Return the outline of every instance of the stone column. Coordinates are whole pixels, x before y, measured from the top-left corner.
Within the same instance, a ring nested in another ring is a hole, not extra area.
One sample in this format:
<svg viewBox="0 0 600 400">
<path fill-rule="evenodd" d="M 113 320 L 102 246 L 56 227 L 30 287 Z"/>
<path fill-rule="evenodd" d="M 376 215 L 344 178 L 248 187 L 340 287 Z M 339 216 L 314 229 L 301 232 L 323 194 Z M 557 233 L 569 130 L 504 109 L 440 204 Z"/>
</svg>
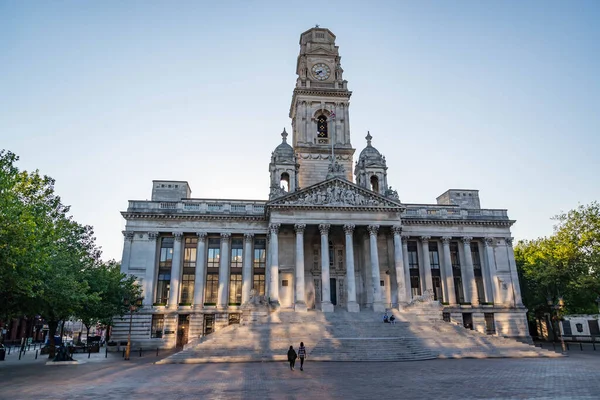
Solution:
<svg viewBox="0 0 600 400">
<path fill-rule="evenodd" d="M 270 229 L 266 236 L 266 258 L 265 263 L 266 261 L 265 276 L 265 299 L 270 299 L 270 278 L 271 272 L 270 274 L 271 258 L 271 240 Z"/>
<path fill-rule="evenodd" d="M 465 290 L 465 298 L 473 305 L 478 305 L 477 287 L 475 281 L 473 263 L 470 243 L 473 237 L 462 237 L 464 253 L 465 262 L 465 266 L 463 276 L 463 283 Z"/>
<path fill-rule="evenodd" d="M 321 234 L 321 282 L 322 289 L 321 304 L 321 310 L 324 312 L 334 312 L 334 307 L 331 301 L 330 283 L 329 256 L 329 243 L 328 236 L 330 225 L 328 224 L 319 224 L 319 230 Z"/>
<path fill-rule="evenodd" d="M 425 290 L 432 294 L 433 294 L 433 286 L 431 269 L 429 249 L 429 243 L 428 243 L 431 238 L 430 236 L 421 236 L 422 249 L 423 257 L 423 275 L 424 285 Z"/>
<path fill-rule="evenodd" d="M 124 238 L 124 244 L 121 265 L 121 271 L 128 270 L 129 268 L 132 243 L 134 236 L 134 231 L 122 231 Z"/>
<path fill-rule="evenodd" d="M 278 293 L 279 295 L 279 265 L 278 242 L 278 232 L 281 224 L 272 224 L 269 226 L 270 232 L 270 239 L 271 257 L 269 289 L 270 302 L 278 306 L 279 304 Z"/>
<path fill-rule="evenodd" d="M 410 268 L 408 256 L 407 242 L 411 236 L 405 235 L 401 236 L 402 244 L 402 252 L 404 267 L 404 274 L 406 290 L 406 303 L 412 301 L 412 293 L 410 276 L 410 272 L 409 268 Z"/>
<path fill-rule="evenodd" d="M 168 308 L 173 309 L 177 309 L 179 302 L 180 284 L 182 272 L 182 262 L 183 232 L 173 232 L 174 240 L 174 245 L 172 263 L 171 271 L 170 290 Z"/>
<path fill-rule="evenodd" d="M 397 288 L 398 304 L 398 308 L 407 303 L 406 278 L 405 272 L 408 268 L 408 266 L 404 264 L 404 259 L 402 249 L 401 235 L 402 227 L 398 225 L 392 227 L 391 230 L 393 234 L 394 248 L 394 262 L 396 277 Z"/>
<path fill-rule="evenodd" d="M 488 302 L 494 302 L 497 297 L 497 290 L 495 284 L 496 280 L 495 275 L 495 267 L 493 251 L 493 236 L 484 238 L 485 263 L 485 270 L 483 270 L 485 288 L 486 292 L 486 298 Z"/>
<path fill-rule="evenodd" d="M 354 257 L 353 236 L 353 232 L 356 226 L 352 224 L 345 224 L 343 227 L 345 234 L 346 271 L 347 281 L 347 310 L 350 312 L 360 312 L 360 307 L 356 300 L 356 291 L 355 274 Z"/>
<path fill-rule="evenodd" d="M 244 233 L 244 241 L 242 279 L 242 304 L 246 304 L 250 298 L 250 293 L 252 286 L 252 246 L 254 235 L 253 233 Z"/>
<path fill-rule="evenodd" d="M 220 308 L 227 308 L 229 303 L 228 299 L 229 289 L 230 273 L 229 269 L 230 265 L 230 240 L 231 234 L 227 232 L 221 233 L 220 253 L 219 276 L 218 296 L 217 307 Z"/>
<path fill-rule="evenodd" d="M 370 269 L 371 264 L 369 251 L 370 245 L 369 246 L 370 236 L 368 231 L 362 235 L 363 268 L 361 268 L 361 273 L 365 276 L 363 276 L 365 292 L 365 307 L 371 309 L 372 309 L 373 299 L 372 281 Z"/>
<path fill-rule="evenodd" d="M 156 232 L 148 232 L 148 241 L 151 248 L 147 262 L 146 273 L 144 280 L 144 290 L 143 297 L 144 295 L 143 306 L 146 307 L 152 307 L 155 298 L 154 287 L 157 277 L 156 268 L 157 270 L 156 250 L 157 252 L 157 241 L 160 235 Z"/>
<path fill-rule="evenodd" d="M 512 287 L 513 287 L 514 305 L 517 307 L 523 307 L 521 291 L 519 281 L 514 254 L 514 251 L 512 246 L 513 242 L 513 238 L 511 237 L 509 238 L 505 238 L 508 255 L 508 264 L 511 277 Z"/>
<path fill-rule="evenodd" d="M 445 272 L 444 289 L 444 295 L 447 302 L 451 305 L 456 305 L 456 299 L 453 273 L 449 242 L 450 244 L 451 237 L 447 236 L 442 237 L 443 253 L 443 267 Z"/>
<path fill-rule="evenodd" d="M 197 241 L 196 263 L 193 305 L 194 309 L 202 309 L 204 305 L 205 278 L 206 276 L 206 265 L 207 261 L 206 252 L 206 244 L 207 232 L 197 232 L 198 242 Z"/>
<path fill-rule="evenodd" d="M 379 225 L 369 225 L 368 229 L 370 237 L 370 248 L 371 270 L 372 279 L 373 301 L 373 311 L 377 312 L 381 312 L 385 311 L 385 307 L 382 302 L 381 288 L 380 283 L 380 275 L 377 242 L 377 237 Z"/>
<path fill-rule="evenodd" d="M 295 275 L 296 279 L 295 290 L 295 311 L 307 311 L 307 308 L 305 298 L 305 279 L 304 250 L 304 231 L 307 225 L 303 224 L 295 224 L 294 226 L 296 234 L 295 268 Z"/>
</svg>

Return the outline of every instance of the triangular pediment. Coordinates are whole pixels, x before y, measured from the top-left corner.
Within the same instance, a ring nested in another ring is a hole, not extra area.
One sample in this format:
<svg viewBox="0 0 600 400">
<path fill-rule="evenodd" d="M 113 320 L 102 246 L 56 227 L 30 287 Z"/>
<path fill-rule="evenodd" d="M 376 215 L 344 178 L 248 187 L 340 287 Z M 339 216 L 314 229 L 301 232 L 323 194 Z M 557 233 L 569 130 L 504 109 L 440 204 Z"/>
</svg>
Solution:
<svg viewBox="0 0 600 400">
<path fill-rule="evenodd" d="M 274 206 L 331 207 L 370 208 L 391 208 L 400 209 L 405 207 L 401 203 L 384 197 L 364 188 L 358 186 L 353 183 L 339 177 L 335 177 L 298 191 L 273 200 L 267 203 L 267 207 Z"/>
</svg>

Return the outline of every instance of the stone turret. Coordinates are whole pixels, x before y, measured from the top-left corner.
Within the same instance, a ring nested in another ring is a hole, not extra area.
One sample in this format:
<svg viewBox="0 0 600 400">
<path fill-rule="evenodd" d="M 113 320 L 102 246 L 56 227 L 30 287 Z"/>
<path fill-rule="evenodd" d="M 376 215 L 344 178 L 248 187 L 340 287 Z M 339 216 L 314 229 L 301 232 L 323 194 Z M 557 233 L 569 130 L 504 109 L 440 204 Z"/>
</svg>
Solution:
<svg viewBox="0 0 600 400">
<path fill-rule="evenodd" d="M 269 165 L 270 179 L 270 190 L 269 199 L 273 199 L 298 190 L 297 183 L 298 166 L 294 150 L 287 142 L 287 138 L 288 134 L 285 129 L 281 132 L 282 143 L 278 145 L 272 153 L 271 157 L 271 161 Z"/>
</svg>

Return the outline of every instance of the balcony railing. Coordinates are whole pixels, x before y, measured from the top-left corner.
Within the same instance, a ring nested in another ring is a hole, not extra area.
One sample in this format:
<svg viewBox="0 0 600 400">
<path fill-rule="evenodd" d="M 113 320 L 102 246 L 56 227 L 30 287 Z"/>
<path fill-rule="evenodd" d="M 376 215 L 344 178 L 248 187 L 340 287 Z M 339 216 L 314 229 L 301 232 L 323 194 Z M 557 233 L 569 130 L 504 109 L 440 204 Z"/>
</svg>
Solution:
<svg viewBox="0 0 600 400">
<path fill-rule="evenodd" d="M 421 219 L 425 218 L 430 219 L 501 219 L 508 220 L 507 210 L 501 209 L 466 209 L 458 207 L 431 205 L 407 205 L 407 209 L 403 212 L 402 217 L 407 219 L 416 218 Z"/>
<path fill-rule="evenodd" d="M 243 215 L 264 215 L 265 201 L 233 200 L 216 200 L 194 199 L 185 199 L 179 202 L 157 201 L 129 201 L 128 212 L 176 213 L 189 214 L 220 214 Z"/>
</svg>

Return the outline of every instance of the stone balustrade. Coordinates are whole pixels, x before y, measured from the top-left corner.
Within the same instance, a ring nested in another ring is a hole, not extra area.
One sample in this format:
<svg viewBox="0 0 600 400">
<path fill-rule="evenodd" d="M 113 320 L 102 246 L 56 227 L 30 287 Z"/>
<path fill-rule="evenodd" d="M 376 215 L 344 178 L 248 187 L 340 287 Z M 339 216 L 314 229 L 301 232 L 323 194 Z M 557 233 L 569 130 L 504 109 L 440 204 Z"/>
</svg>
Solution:
<svg viewBox="0 0 600 400">
<path fill-rule="evenodd" d="M 262 201 L 230 200 L 191 199 L 186 199 L 178 202 L 160 201 L 129 201 L 128 212 L 154 212 L 158 213 L 166 212 L 189 213 L 212 214 L 228 214 L 251 215 L 264 215 L 265 206 L 266 202 Z"/>
<path fill-rule="evenodd" d="M 506 209 L 466 209 L 458 206 L 452 207 L 448 206 L 428 205 L 407 205 L 405 210 L 401 215 L 402 218 L 411 219 L 416 218 L 420 219 L 424 218 L 431 219 L 484 219 L 509 220 Z"/>
</svg>

